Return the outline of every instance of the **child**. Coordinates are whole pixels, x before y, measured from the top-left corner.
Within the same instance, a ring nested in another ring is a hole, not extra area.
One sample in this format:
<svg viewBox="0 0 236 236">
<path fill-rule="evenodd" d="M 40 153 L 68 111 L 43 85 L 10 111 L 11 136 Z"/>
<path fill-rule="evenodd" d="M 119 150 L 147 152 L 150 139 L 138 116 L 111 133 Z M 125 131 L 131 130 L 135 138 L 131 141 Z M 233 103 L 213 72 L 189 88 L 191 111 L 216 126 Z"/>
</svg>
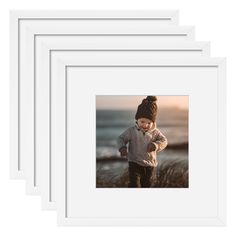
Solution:
<svg viewBox="0 0 236 236">
<path fill-rule="evenodd" d="M 134 126 L 129 128 L 119 136 L 118 143 L 121 156 L 127 156 L 129 164 L 129 187 L 139 187 L 139 183 L 143 187 L 147 188 L 151 186 L 151 182 L 154 169 L 157 165 L 156 154 L 164 149 L 167 145 L 167 140 L 165 136 L 156 128 L 157 106 L 156 101 L 157 100 L 155 96 L 147 96 L 138 107 L 135 117 L 136 123 Z M 127 143 L 128 145 L 128 151 L 127 148 Z"/>
</svg>

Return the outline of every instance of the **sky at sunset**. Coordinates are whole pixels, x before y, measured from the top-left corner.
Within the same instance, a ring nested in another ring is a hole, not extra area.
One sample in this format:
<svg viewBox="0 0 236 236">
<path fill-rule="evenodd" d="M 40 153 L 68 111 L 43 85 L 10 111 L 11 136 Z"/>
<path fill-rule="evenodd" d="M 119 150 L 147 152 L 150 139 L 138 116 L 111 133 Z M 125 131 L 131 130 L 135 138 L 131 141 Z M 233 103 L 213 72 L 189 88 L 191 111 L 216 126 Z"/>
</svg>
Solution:
<svg viewBox="0 0 236 236">
<path fill-rule="evenodd" d="M 137 96 L 109 95 L 99 95 L 97 96 L 96 97 L 96 105 L 97 109 L 109 109 L 113 110 L 128 109 L 136 109 L 137 107 L 142 101 L 146 96 Z M 187 109 L 188 107 L 188 96 L 160 96 L 156 95 L 158 107 L 177 107 L 183 109 Z"/>
</svg>

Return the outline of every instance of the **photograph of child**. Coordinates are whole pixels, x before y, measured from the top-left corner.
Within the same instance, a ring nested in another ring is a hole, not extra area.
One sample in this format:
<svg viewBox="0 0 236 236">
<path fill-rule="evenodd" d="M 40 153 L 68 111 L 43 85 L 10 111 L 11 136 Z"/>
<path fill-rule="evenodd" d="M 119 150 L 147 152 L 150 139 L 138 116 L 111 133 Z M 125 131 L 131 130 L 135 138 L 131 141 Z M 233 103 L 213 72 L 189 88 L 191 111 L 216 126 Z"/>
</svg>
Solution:
<svg viewBox="0 0 236 236">
<path fill-rule="evenodd" d="M 150 95 L 146 96 L 96 95 L 96 188 L 189 188 L 188 147 L 188 109 L 188 96 L 156 96 Z"/>
</svg>

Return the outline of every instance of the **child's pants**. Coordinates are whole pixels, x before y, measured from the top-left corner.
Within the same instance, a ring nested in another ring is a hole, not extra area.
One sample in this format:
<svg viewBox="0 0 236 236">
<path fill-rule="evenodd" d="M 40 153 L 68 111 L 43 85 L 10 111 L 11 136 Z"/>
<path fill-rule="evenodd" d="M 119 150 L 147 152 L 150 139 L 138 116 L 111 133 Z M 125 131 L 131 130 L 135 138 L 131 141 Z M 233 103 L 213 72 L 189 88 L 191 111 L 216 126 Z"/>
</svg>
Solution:
<svg viewBox="0 0 236 236">
<path fill-rule="evenodd" d="M 152 177 L 154 169 L 154 167 L 145 167 L 133 162 L 129 162 L 129 183 L 128 187 L 131 188 L 139 187 L 141 184 L 141 187 L 145 188 L 149 188 L 151 186 L 152 182 Z"/>
</svg>

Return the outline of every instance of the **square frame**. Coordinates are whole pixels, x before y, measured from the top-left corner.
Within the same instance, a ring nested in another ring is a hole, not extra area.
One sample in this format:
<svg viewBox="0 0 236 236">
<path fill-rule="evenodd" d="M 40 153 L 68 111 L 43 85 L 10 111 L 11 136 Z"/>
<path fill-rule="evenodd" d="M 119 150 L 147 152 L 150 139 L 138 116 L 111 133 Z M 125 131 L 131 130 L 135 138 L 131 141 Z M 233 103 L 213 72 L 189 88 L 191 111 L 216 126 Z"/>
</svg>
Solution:
<svg viewBox="0 0 236 236">
<path fill-rule="evenodd" d="M 39 161 L 38 170 L 39 175 L 44 170 L 42 176 L 38 175 L 39 181 L 39 188 L 42 188 L 41 194 L 42 198 L 42 205 L 43 209 L 56 209 L 55 198 L 51 196 L 55 194 L 51 189 L 52 185 L 56 185 L 56 183 L 51 181 L 54 175 L 52 172 L 52 168 L 54 171 L 55 150 L 54 140 L 55 138 L 51 126 L 55 121 L 51 118 L 52 114 L 47 112 L 49 110 L 53 113 L 51 110 L 52 105 L 50 105 L 53 98 L 51 94 L 57 84 L 50 82 L 50 89 L 45 91 L 45 89 L 52 76 L 51 68 L 53 64 L 52 62 L 57 56 L 60 57 L 60 53 L 65 53 L 63 57 L 69 64 L 70 58 L 69 54 L 74 52 L 76 53 L 80 53 L 88 52 L 86 53 L 101 52 L 132 52 L 137 54 L 139 52 L 145 54 L 150 54 L 157 53 L 163 54 L 167 53 L 166 57 L 177 57 L 181 58 L 185 57 L 204 57 L 209 56 L 209 43 L 202 42 L 198 43 L 193 42 L 185 43 L 176 43 L 174 44 L 170 43 L 152 44 L 150 42 L 148 47 L 143 44 L 146 47 L 138 49 L 141 43 L 137 48 L 133 41 L 133 46 L 127 44 L 122 47 L 117 45 L 115 50 L 111 48 L 115 48 L 115 44 L 110 42 L 100 50 L 86 49 L 76 49 L 72 50 L 62 49 L 53 49 L 53 43 L 48 45 L 42 42 L 38 55 L 41 59 L 39 64 L 43 63 L 47 68 L 43 67 L 39 72 L 38 77 L 41 78 L 42 86 L 38 86 L 43 88 L 39 94 L 38 100 L 42 100 L 42 110 L 40 110 L 39 114 L 43 114 L 38 120 L 46 121 L 48 119 L 52 119 L 46 124 L 43 125 L 38 129 L 42 131 L 49 125 L 49 131 L 45 132 L 43 136 L 45 142 L 47 134 L 49 133 L 50 142 L 54 147 L 54 148 L 48 147 L 52 151 L 47 150 Z M 31 171 L 31 175 L 27 177 L 28 182 L 32 182 L 35 173 Z M 36 188 L 33 186 L 28 186 L 27 192 L 33 192 L 32 188 Z M 29 163 L 28 170 L 32 170 L 33 162 Z M 45 145 L 41 145 L 40 147 L 46 147 L 46 142 Z M 46 63 L 49 58 L 50 62 Z M 67 52 L 69 56 L 66 56 Z"/>
<path fill-rule="evenodd" d="M 32 195 L 38 195 L 40 191 L 37 185 L 35 177 L 33 179 L 29 177 L 32 176 L 32 169 L 35 173 L 37 168 L 36 157 L 37 153 L 35 144 L 36 142 L 36 130 L 35 123 L 37 122 L 36 117 L 36 71 L 34 70 L 35 66 L 35 49 L 36 41 L 37 37 L 48 35 L 61 36 L 66 34 L 49 34 L 53 29 L 49 28 L 45 29 L 44 27 L 40 26 L 34 29 L 30 29 L 28 25 L 26 36 L 26 50 L 25 57 L 22 63 L 27 65 L 27 71 L 24 77 L 24 95 L 25 96 L 24 107 L 26 111 L 21 114 L 26 117 L 20 120 L 24 121 L 25 125 L 23 131 L 27 130 L 28 135 L 25 135 L 24 144 L 25 145 L 21 144 L 26 148 L 20 148 L 24 154 L 22 159 L 25 164 L 25 173 L 21 172 L 25 175 L 26 183 L 26 193 Z M 112 28 L 112 32 L 107 34 L 106 32 L 110 32 L 110 26 L 101 28 L 102 33 L 83 34 L 69 34 L 70 31 L 71 33 L 71 29 L 67 29 L 69 37 L 75 35 L 83 37 L 89 36 L 108 37 L 135 37 L 146 38 L 146 41 L 149 37 L 152 44 L 155 39 L 159 39 L 161 43 L 175 42 L 176 45 L 181 42 L 189 43 L 193 40 L 194 36 L 194 27 L 190 27 L 180 26 L 181 27 L 169 26 L 168 28 L 164 27 L 157 27 L 154 29 L 145 28 L 141 29 L 139 24 L 138 27 L 130 29 L 129 28 L 113 29 Z M 64 29 L 55 29 L 58 32 L 64 31 Z M 40 34 L 47 31 L 48 31 L 48 34 Z M 96 31 L 100 31 L 101 30 L 95 27 Z M 74 27 L 72 31 L 75 31 Z"/>
<path fill-rule="evenodd" d="M 24 77 L 21 73 L 25 70 L 21 70 L 22 62 L 20 46 L 21 44 L 20 38 L 22 34 L 21 29 L 21 23 L 24 21 L 34 21 L 36 22 L 41 21 L 46 22 L 46 20 L 51 21 L 57 21 L 61 20 L 70 21 L 75 19 L 79 21 L 84 20 L 115 20 L 113 21 L 122 20 L 139 20 L 141 19 L 147 22 L 154 20 L 158 22 L 166 22 L 166 25 L 176 25 L 178 22 L 178 11 L 11 11 L 10 16 L 10 23 L 11 27 L 10 32 L 10 65 L 11 63 L 10 86 L 11 90 L 10 97 L 11 104 L 10 111 L 10 175 L 11 179 L 19 179 L 24 178 L 24 164 L 22 164 L 22 157 L 27 156 L 27 159 L 34 155 L 34 138 L 32 134 L 34 131 L 34 121 L 31 114 L 32 110 L 22 110 L 21 100 L 28 100 L 28 97 L 34 101 L 32 94 L 28 94 L 25 99 L 20 97 L 25 93 L 21 91 L 21 82 Z M 27 114 L 22 120 L 21 115 L 27 113 Z M 21 128 L 21 122 L 23 122 L 23 128 Z"/>
<path fill-rule="evenodd" d="M 225 179 L 225 166 L 226 168 L 225 157 L 226 144 L 225 139 L 225 108 L 226 104 L 225 93 L 226 86 L 225 77 L 225 59 L 192 59 L 187 61 L 185 60 L 167 60 L 158 62 L 154 60 L 146 61 L 142 64 L 142 60 L 126 60 L 130 63 L 127 65 L 120 60 L 120 64 L 115 62 L 111 63 L 110 67 L 118 68 L 131 66 L 153 68 L 153 67 L 170 68 L 174 68 L 178 67 L 185 68 L 213 68 L 217 70 L 216 81 L 218 98 L 216 102 L 218 107 L 217 112 L 218 135 L 217 140 L 222 145 L 218 145 L 218 154 L 217 165 L 218 177 L 216 181 L 218 185 L 217 196 L 218 201 L 217 210 L 217 215 L 213 217 L 201 217 L 201 216 L 189 218 L 185 218 L 177 217 L 173 218 L 163 217 L 149 219 L 149 218 L 138 219 L 134 218 L 109 218 L 95 217 L 69 218 L 67 210 L 67 201 L 69 198 L 66 193 L 68 187 L 67 178 L 68 180 L 67 159 L 67 142 L 65 136 L 67 132 L 67 116 L 62 116 L 61 120 L 58 124 L 62 125 L 59 132 L 61 136 L 60 144 L 62 148 L 59 152 L 62 154 L 58 156 L 58 166 L 57 175 L 60 183 L 57 187 L 58 207 L 58 223 L 61 225 L 124 225 L 128 226 L 133 225 L 139 225 L 152 226 L 156 225 L 167 226 L 175 226 L 180 225 L 184 226 L 188 225 L 201 226 L 225 225 L 225 200 L 226 202 L 225 193 L 226 184 Z M 68 68 L 77 67 L 86 67 L 86 65 L 80 66 L 66 64 L 62 60 L 58 60 L 58 67 L 65 68 L 65 70 L 63 74 L 59 72 L 58 77 L 62 83 L 57 85 L 61 90 L 61 95 L 64 94 L 60 99 L 58 109 L 60 109 L 61 114 L 67 114 L 67 82 Z M 88 66 L 89 67 L 101 67 L 98 65 Z M 66 101 L 63 102 L 63 96 Z"/>
</svg>

